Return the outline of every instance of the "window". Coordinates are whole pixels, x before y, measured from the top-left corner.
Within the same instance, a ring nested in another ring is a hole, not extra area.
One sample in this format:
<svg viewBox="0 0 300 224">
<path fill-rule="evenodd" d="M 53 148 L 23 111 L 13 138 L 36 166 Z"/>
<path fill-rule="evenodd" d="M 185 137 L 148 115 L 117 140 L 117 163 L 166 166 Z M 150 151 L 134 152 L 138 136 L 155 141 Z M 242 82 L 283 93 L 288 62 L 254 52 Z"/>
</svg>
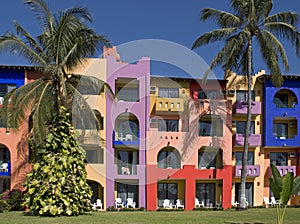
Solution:
<svg viewBox="0 0 300 224">
<path fill-rule="evenodd" d="M 237 121 L 236 124 L 236 130 L 238 134 L 245 134 L 246 126 L 246 121 Z M 251 121 L 250 126 L 250 134 L 255 134 L 255 122 L 253 121 Z"/>
<path fill-rule="evenodd" d="M 179 98 L 179 89 L 177 88 L 159 88 L 158 95 L 159 97 L 164 98 Z"/>
<path fill-rule="evenodd" d="M 297 98 L 295 94 L 291 91 L 287 89 L 281 89 L 283 90 L 279 90 L 274 96 L 273 100 L 273 104 L 276 104 L 276 107 L 279 108 L 294 108 L 297 103 Z"/>
<path fill-rule="evenodd" d="M 4 97 L 7 93 L 11 92 L 12 90 L 16 88 L 16 84 L 0 84 L 0 97 Z"/>
<path fill-rule="evenodd" d="M 158 168 L 180 168 L 180 156 L 178 152 L 175 148 L 171 147 L 167 147 L 163 149 L 158 153 Z"/>
<path fill-rule="evenodd" d="M 122 202 L 126 202 L 127 198 L 133 198 L 133 200 L 136 204 L 136 207 L 138 207 L 138 184 L 133 184 L 117 183 L 117 197 L 122 199 Z"/>
<path fill-rule="evenodd" d="M 276 138 L 283 139 L 287 138 L 288 136 L 288 123 L 273 123 L 273 134 Z"/>
<path fill-rule="evenodd" d="M 209 207 L 210 206 L 215 206 L 215 190 L 216 186 L 215 183 L 197 183 L 196 186 L 196 198 L 200 199 L 198 200 L 204 201 L 205 206 Z"/>
<path fill-rule="evenodd" d="M 253 198 L 254 192 L 253 192 L 254 190 L 253 183 L 251 183 L 247 182 L 246 185 L 246 189 L 244 190 L 246 190 L 245 194 L 246 192 L 245 198 L 246 196 L 246 200 L 249 204 L 251 207 L 253 204 Z M 239 183 L 235 183 L 235 201 L 238 201 L 239 200 L 240 190 L 241 184 Z"/>
<path fill-rule="evenodd" d="M 128 88 L 122 87 L 124 88 L 119 87 L 118 90 L 118 99 L 119 101 L 134 102 L 138 102 L 139 100 L 139 89 L 137 88 Z"/>
<path fill-rule="evenodd" d="M 222 165 L 222 152 L 219 148 L 209 147 L 202 147 L 198 152 L 198 168 L 201 169 L 220 168 Z"/>
<path fill-rule="evenodd" d="M 87 163 L 96 164 L 103 164 L 103 150 L 100 146 L 96 145 L 83 145 L 83 147 L 86 153 L 86 159 Z"/>
<path fill-rule="evenodd" d="M 220 117 L 216 115 L 203 115 L 200 120 L 199 123 L 199 132 L 198 130 L 199 136 L 223 136 L 223 123 Z"/>
<path fill-rule="evenodd" d="M 118 138 L 120 138 L 121 139 L 126 137 L 126 135 L 131 135 L 132 139 L 130 140 L 134 141 L 137 140 L 138 136 L 138 120 L 134 119 L 127 120 L 125 119 L 118 119 L 117 124 Z"/>
<path fill-rule="evenodd" d="M 217 91 L 215 90 L 199 90 L 198 93 L 198 99 L 217 99 Z"/>
<path fill-rule="evenodd" d="M 119 150 L 117 151 L 117 155 L 118 161 L 117 159 L 118 169 L 118 174 L 133 175 L 135 175 L 137 172 L 137 166 L 135 165 L 139 164 L 139 158 L 138 151 L 132 150 Z"/>
<path fill-rule="evenodd" d="M 246 91 L 237 90 L 236 93 L 236 100 L 242 102 L 247 102 L 248 100 L 248 92 Z M 255 92 L 253 91 L 251 91 L 251 97 L 252 101 L 255 101 Z"/>
<path fill-rule="evenodd" d="M 270 163 L 272 163 L 277 166 L 287 166 L 288 161 L 287 160 L 287 153 L 283 152 L 271 152 L 270 155 Z"/>
<path fill-rule="evenodd" d="M 235 152 L 236 161 L 236 165 L 242 165 L 243 156 L 243 152 Z M 247 164 L 245 165 L 254 165 L 254 152 L 250 152 L 249 150 L 248 155 Z"/>
<path fill-rule="evenodd" d="M 158 122 L 158 131 L 163 132 L 178 132 L 179 130 L 178 126 L 179 122 L 178 120 L 172 119 L 168 119 L 162 120 L 164 119 L 159 119 Z"/>
<path fill-rule="evenodd" d="M 172 204 L 176 204 L 176 201 L 178 197 L 178 188 L 177 183 L 158 183 L 158 206 L 161 207 L 163 206 L 163 200 L 165 199 L 169 199 Z"/>
</svg>

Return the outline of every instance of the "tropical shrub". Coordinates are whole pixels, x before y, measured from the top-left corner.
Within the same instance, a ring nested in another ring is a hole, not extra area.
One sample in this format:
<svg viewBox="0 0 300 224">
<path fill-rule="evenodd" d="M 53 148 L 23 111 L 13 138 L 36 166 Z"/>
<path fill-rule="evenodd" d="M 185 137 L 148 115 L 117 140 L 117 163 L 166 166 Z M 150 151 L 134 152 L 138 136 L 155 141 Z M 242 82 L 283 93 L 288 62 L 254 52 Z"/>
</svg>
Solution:
<svg viewBox="0 0 300 224">
<path fill-rule="evenodd" d="M 68 216 L 81 214 L 85 212 L 87 201 L 92 197 L 92 192 L 86 180 L 87 175 L 85 167 L 85 156 L 84 151 L 80 146 L 76 139 L 76 135 L 74 129 L 70 123 L 71 116 L 63 106 L 58 113 L 53 116 L 53 120 L 49 125 L 49 132 L 46 136 L 43 144 L 33 145 L 36 156 L 36 161 L 31 172 L 27 175 L 25 183 L 26 191 L 24 206 L 27 206 L 34 215 L 47 216 L 68 215 Z"/>
<path fill-rule="evenodd" d="M 7 202 L 9 206 L 9 210 L 12 211 L 24 211 L 25 209 L 24 205 L 23 207 L 24 199 L 24 192 L 18 189 L 13 189 L 13 190 L 6 192 L 3 195 L 3 199 Z"/>
<path fill-rule="evenodd" d="M 6 212 L 10 210 L 10 207 L 6 200 L 2 199 L 0 199 L 0 213 L 2 213 Z"/>
<path fill-rule="evenodd" d="M 282 177 L 279 172 L 277 168 L 274 164 L 271 163 L 271 167 L 272 175 L 269 179 L 270 185 L 275 198 L 278 202 L 276 211 L 277 213 L 277 224 L 282 224 L 287 206 L 287 204 L 291 197 L 292 196 L 296 194 L 300 191 L 300 176 L 295 177 L 294 179 L 294 174 L 293 172 L 289 172 L 285 175 Z"/>
</svg>

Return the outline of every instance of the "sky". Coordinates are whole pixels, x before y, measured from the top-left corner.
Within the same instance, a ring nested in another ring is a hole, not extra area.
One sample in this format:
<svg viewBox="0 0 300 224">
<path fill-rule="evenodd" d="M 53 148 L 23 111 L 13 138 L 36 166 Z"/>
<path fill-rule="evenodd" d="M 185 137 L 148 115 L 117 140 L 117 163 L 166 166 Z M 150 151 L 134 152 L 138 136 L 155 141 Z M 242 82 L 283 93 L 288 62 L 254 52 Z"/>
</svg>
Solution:
<svg viewBox="0 0 300 224">
<path fill-rule="evenodd" d="M 129 52 L 128 46 L 134 51 L 138 51 L 145 55 L 138 55 L 151 58 L 151 74 L 167 76 L 176 76 L 186 73 L 197 77 L 203 75 L 205 69 L 223 45 L 222 43 L 210 44 L 195 50 L 191 50 L 192 43 L 200 36 L 205 33 L 218 28 L 215 24 L 210 21 L 200 21 L 200 13 L 203 8 L 214 8 L 222 10 L 229 11 L 229 0 L 153 0 L 149 1 L 141 0 L 111 0 L 107 1 L 101 0 L 46 0 L 52 12 L 63 10 L 77 5 L 87 8 L 92 15 L 93 19 L 93 23 L 88 25 L 92 28 L 99 34 L 105 35 L 111 42 L 115 46 L 120 49 L 120 53 L 121 59 L 126 61 Z M 0 33 L 1 35 L 8 31 L 14 31 L 13 24 L 14 19 L 25 28 L 32 36 L 36 36 L 41 33 L 40 27 L 35 18 L 34 13 L 30 10 L 28 6 L 24 5 L 23 0 L 9 0 L 0 6 Z M 299 0 L 274 0 L 274 6 L 271 14 L 284 11 L 294 11 L 300 14 L 300 7 Z M 290 71 L 281 71 L 285 74 L 300 74 L 300 58 L 296 58 L 294 48 L 289 44 L 285 42 L 284 46 L 286 50 L 290 66 Z M 22 57 L 1 52 L 0 57 L 0 65 L 30 65 Z M 266 69 L 265 65 L 261 63 L 261 59 L 254 48 L 254 68 L 255 72 Z M 217 67 L 214 71 L 215 77 L 222 78 L 224 74 L 221 68 Z M 161 54 L 166 54 L 167 60 L 163 60 Z M 178 65 L 178 61 L 184 61 L 184 64 Z M 101 57 L 100 51 L 96 57 Z M 146 48 L 152 53 L 147 53 Z M 189 71 L 190 66 L 194 68 Z M 143 44 L 137 46 L 136 43 Z M 173 46 L 175 50 L 170 50 Z M 152 54 L 155 49 L 155 55 Z M 188 62 L 192 61 L 192 65 Z"/>
</svg>

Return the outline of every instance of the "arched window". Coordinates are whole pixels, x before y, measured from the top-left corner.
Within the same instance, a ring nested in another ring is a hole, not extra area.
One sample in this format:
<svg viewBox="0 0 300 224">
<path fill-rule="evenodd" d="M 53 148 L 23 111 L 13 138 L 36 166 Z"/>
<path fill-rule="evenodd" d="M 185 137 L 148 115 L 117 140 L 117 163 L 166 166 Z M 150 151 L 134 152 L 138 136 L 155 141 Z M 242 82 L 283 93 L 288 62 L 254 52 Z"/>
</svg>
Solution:
<svg viewBox="0 0 300 224">
<path fill-rule="evenodd" d="M 181 167 L 180 162 L 180 155 L 178 151 L 175 148 L 171 147 L 166 147 L 162 149 L 161 149 L 159 153 L 158 154 L 158 159 L 157 157 L 158 163 L 158 168 L 179 168 Z"/>
<path fill-rule="evenodd" d="M 298 105 L 298 101 L 296 95 L 291 90 L 285 89 L 281 89 L 275 94 L 273 100 L 273 104 L 276 104 L 276 107 L 279 108 L 294 108 L 297 103 Z"/>
<path fill-rule="evenodd" d="M 199 136 L 223 136 L 223 122 L 221 118 L 217 115 L 211 114 L 202 115 L 199 121 Z"/>
<path fill-rule="evenodd" d="M 120 115 L 116 118 L 115 124 L 116 136 L 116 140 L 125 141 L 134 141 L 138 140 L 139 132 L 139 122 L 136 116 L 130 113 L 124 113 Z"/>
</svg>

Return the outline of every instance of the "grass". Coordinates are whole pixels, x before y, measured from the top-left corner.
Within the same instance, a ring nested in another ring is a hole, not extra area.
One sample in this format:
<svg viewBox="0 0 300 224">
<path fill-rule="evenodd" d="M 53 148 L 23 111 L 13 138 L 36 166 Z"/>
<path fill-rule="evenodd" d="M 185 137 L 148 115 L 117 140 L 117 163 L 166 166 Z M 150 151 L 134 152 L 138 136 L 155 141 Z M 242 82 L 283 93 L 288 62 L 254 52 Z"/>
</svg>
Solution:
<svg viewBox="0 0 300 224">
<path fill-rule="evenodd" d="M 21 212 L 12 212 L 0 214 L 0 223 L 3 224 L 51 224 L 96 224 L 103 223 L 108 224 L 112 223 L 117 224 L 132 224 L 136 223 L 143 224 L 192 224 L 196 223 L 207 224 L 233 224 L 237 223 L 244 224 L 276 224 L 276 208 L 257 208 L 255 209 L 249 209 L 245 211 L 237 211 L 233 209 L 229 209 L 225 211 L 149 211 L 141 212 L 143 211 L 127 212 L 94 212 L 90 215 L 83 215 L 75 217 L 38 217 L 25 215 Z M 299 223 L 299 216 L 300 208 L 288 208 L 285 215 L 284 224 L 294 224 Z"/>
</svg>

